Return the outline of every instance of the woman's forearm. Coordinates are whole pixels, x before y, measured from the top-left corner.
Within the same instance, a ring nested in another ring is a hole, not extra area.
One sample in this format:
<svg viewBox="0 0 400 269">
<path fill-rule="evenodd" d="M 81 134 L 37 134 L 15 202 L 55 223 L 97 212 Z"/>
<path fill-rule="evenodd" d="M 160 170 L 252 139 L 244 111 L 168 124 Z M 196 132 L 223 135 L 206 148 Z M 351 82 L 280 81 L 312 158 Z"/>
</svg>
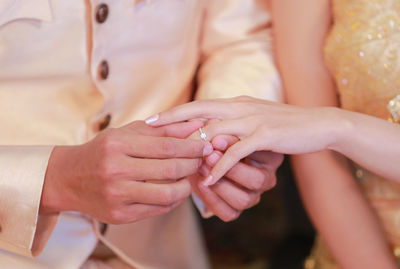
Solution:
<svg viewBox="0 0 400 269">
<path fill-rule="evenodd" d="M 400 182 L 400 125 L 391 123 L 387 121 L 370 116 L 358 113 L 332 108 L 335 112 L 336 116 L 336 120 L 332 123 L 335 129 L 334 133 L 335 137 L 334 142 L 329 148 L 341 153 L 367 169 L 385 178 Z"/>
<path fill-rule="evenodd" d="M 322 152 L 292 157 L 292 164 L 302 199 L 311 218 L 318 231 L 322 236 L 332 255 L 341 268 L 361 269 L 376 268 L 395 268 L 394 262 L 379 225 L 374 215 L 347 166 L 347 162 L 332 152 L 326 151 Z"/>
</svg>

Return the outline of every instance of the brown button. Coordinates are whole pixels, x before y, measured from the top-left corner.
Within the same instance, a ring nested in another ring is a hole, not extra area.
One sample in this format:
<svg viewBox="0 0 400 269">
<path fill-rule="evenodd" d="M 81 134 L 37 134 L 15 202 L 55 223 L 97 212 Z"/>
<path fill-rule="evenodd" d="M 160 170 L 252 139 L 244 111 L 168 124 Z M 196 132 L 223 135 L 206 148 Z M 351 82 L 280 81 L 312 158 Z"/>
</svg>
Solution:
<svg viewBox="0 0 400 269">
<path fill-rule="evenodd" d="M 104 23 L 106 20 L 108 16 L 109 10 L 107 5 L 105 4 L 101 4 L 97 7 L 96 14 L 96 21 L 99 23 Z"/>
<path fill-rule="evenodd" d="M 108 225 L 105 223 L 99 223 L 101 224 L 100 227 L 100 232 L 103 236 L 105 234 L 108 228 Z"/>
<path fill-rule="evenodd" d="M 104 79 L 108 79 L 107 78 L 109 74 L 109 66 L 107 61 L 102 61 L 99 66 L 99 72 L 100 78 Z"/>
<path fill-rule="evenodd" d="M 107 128 L 109 125 L 111 121 L 111 115 L 109 114 L 107 114 L 100 123 L 99 126 L 99 130 L 101 131 Z"/>
</svg>

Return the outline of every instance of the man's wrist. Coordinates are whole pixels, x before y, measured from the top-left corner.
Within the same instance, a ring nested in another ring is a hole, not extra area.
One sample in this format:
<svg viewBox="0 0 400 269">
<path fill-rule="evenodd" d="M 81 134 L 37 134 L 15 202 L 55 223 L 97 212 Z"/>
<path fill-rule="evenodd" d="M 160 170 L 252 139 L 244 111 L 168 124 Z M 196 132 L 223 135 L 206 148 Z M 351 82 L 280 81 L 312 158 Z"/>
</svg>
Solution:
<svg viewBox="0 0 400 269">
<path fill-rule="evenodd" d="M 40 214 L 46 214 L 55 213 L 68 209 L 64 206 L 69 203 L 66 202 L 67 192 L 63 187 L 63 182 L 62 177 L 66 175 L 65 171 L 66 171 L 65 167 L 68 163 L 66 159 L 67 159 L 68 152 L 70 147 L 66 146 L 55 146 L 50 156 L 48 164 L 46 171 L 42 193 L 40 207 Z"/>
</svg>

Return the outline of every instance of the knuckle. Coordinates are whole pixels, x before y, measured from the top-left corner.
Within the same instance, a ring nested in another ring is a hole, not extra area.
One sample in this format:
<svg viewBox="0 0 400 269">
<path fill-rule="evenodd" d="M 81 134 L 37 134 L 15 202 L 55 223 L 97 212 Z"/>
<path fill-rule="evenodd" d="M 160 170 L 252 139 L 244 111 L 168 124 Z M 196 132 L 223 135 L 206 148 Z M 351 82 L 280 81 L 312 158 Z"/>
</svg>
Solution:
<svg viewBox="0 0 400 269">
<path fill-rule="evenodd" d="M 103 192 L 104 200 L 107 201 L 108 204 L 112 205 L 116 203 L 120 200 L 121 195 L 121 191 L 117 188 L 109 186 L 106 186 L 103 190 Z"/>
<path fill-rule="evenodd" d="M 103 156 L 102 160 L 101 160 L 98 168 L 97 169 L 98 177 L 104 181 L 108 181 L 113 179 L 116 174 L 118 174 L 118 169 L 116 165 L 105 156 Z"/>
<path fill-rule="evenodd" d="M 261 134 L 269 134 L 267 133 L 271 132 L 271 127 L 269 124 L 268 126 L 263 124 L 264 125 L 259 126 L 257 129 L 258 133 Z"/>
<path fill-rule="evenodd" d="M 242 211 L 250 207 L 251 205 L 251 199 L 250 195 L 246 194 L 240 201 L 237 206 L 237 209 Z"/>
<path fill-rule="evenodd" d="M 268 179 L 264 178 L 258 179 L 259 178 L 251 180 L 249 185 L 249 189 L 253 191 L 257 191 L 262 190 L 266 180 Z"/>
<path fill-rule="evenodd" d="M 116 138 L 115 140 L 114 135 L 111 130 L 107 130 L 107 132 L 103 135 L 101 140 L 100 143 L 100 148 L 102 149 L 103 153 L 108 153 L 112 152 L 114 148 L 116 143 L 115 144 Z"/>
<path fill-rule="evenodd" d="M 113 224 L 124 224 L 126 221 L 126 217 L 124 213 L 119 209 L 114 208 L 110 210 L 109 213 L 110 222 Z"/>
<path fill-rule="evenodd" d="M 190 151 L 187 151 L 194 157 L 203 157 L 203 151 L 206 145 L 204 142 L 205 141 L 197 140 L 187 140 L 188 146 L 190 147 Z M 210 146 L 212 146 L 211 142 L 210 141 Z"/>
<path fill-rule="evenodd" d="M 163 140 L 160 145 L 162 152 L 166 155 L 170 157 L 175 157 L 177 154 L 177 150 L 174 144 L 169 140 Z"/>
<path fill-rule="evenodd" d="M 228 212 L 223 215 L 221 219 L 225 222 L 230 222 L 235 220 L 239 217 L 241 212 L 236 211 L 232 211 L 230 212 L 228 214 Z"/>
<path fill-rule="evenodd" d="M 271 189 L 275 187 L 277 183 L 276 177 L 274 176 L 270 177 L 270 178 L 266 187 L 266 191 L 267 190 Z"/>
<path fill-rule="evenodd" d="M 196 161 L 195 166 L 196 164 L 195 168 L 196 170 L 200 168 L 201 167 L 203 163 L 203 159 L 201 158 L 200 158 L 196 159 Z"/>
<path fill-rule="evenodd" d="M 165 166 L 164 171 L 164 178 L 166 179 L 173 180 L 178 178 L 179 177 L 181 168 L 179 166 L 176 162 L 170 162 Z"/>
<path fill-rule="evenodd" d="M 159 213 L 161 214 L 165 214 L 171 211 L 173 208 L 172 206 L 165 206 L 161 208 Z"/>
<path fill-rule="evenodd" d="M 184 169 L 183 166 L 178 165 L 177 170 L 177 176 L 182 177 L 190 175 L 196 173 L 200 167 L 202 163 L 202 159 L 192 159 L 186 162 L 185 167 Z"/>
<path fill-rule="evenodd" d="M 176 199 L 176 193 L 175 189 L 171 187 L 167 187 L 162 193 L 161 196 L 161 200 L 164 205 L 170 205 L 174 203 Z"/>
</svg>

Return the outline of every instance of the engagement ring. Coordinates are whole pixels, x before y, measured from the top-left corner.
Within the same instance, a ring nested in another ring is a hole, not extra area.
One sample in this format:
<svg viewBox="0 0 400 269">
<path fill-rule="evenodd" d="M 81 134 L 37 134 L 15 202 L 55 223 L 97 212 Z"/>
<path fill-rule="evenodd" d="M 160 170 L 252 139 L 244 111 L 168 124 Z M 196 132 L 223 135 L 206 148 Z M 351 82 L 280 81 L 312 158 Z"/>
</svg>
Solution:
<svg viewBox="0 0 400 269">
<path fill-rule="evenodd" d="M 199 128 L 200 136 L 200 137 L 203 141 L 207 141 L 207 134 L 204 132 L 203 132 L 202 128 Z"/>
</svg>

